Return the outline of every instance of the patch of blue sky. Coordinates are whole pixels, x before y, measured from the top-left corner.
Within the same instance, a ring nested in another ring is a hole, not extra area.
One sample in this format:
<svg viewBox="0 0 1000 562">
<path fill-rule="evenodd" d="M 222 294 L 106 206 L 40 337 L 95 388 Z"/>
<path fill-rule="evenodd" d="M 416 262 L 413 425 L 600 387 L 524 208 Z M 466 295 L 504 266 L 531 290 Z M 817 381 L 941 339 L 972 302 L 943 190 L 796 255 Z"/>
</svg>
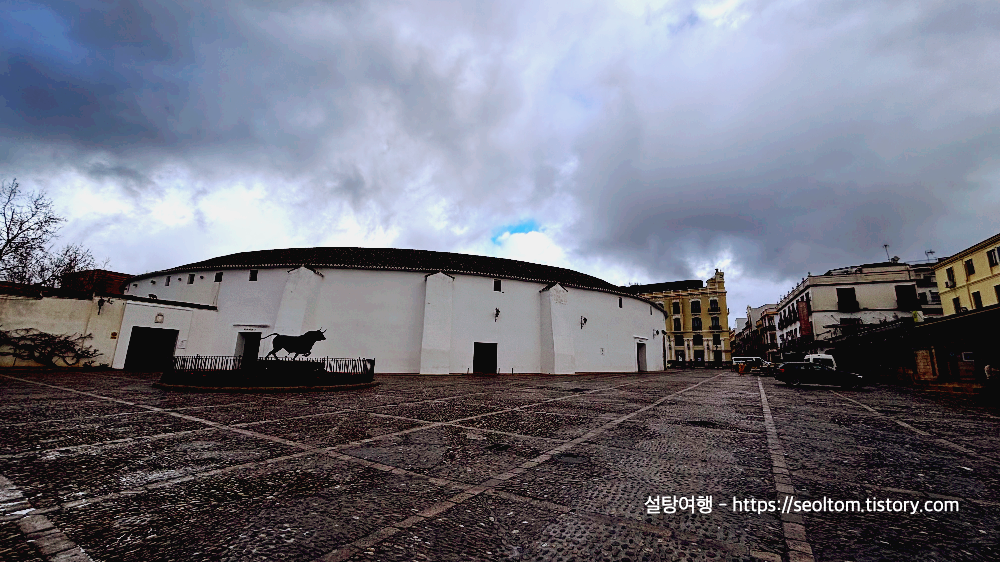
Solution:
<svg viewBox="0 0 1000 562">
<path fill-rule="evenodd" d="M 668 26 L 669 31 L 673 34 L 679 33 L 686 28 L 694 28 L 700 21 L 698 15 L 693 11 L 688 14 L 686 18 L 679 21 Z"/>
<path fill-rule="evenodd" d="M 18 44 L 37 54 L 45 54 L 74 63 L 83 60 L 88 54 L 88 50 L 70 39 L 69 34 L 70 28 L 68 23 L 48 8 L 30 4 L 19 4 L 7 10 L 2 20 L 2 30 L 3 40 L 9 48 Z"/>
<path fill-rule="evenodd" d="M 502 236 L 506 234 L 527 233 L 541 230 L 537 222 L 533 219 L 528 219 L 517 223 L 500 227 L 494 230 L 494 235 L 490 238 L 494 245 L 499 245 L 499 241 Z"/>
</svg>

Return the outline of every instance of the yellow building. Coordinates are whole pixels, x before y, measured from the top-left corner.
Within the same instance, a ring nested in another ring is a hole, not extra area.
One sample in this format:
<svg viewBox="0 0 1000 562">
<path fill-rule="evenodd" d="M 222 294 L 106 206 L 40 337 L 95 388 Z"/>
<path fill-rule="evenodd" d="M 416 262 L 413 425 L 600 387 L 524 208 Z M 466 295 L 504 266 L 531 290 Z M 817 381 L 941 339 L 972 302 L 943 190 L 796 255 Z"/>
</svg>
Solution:
<svg viewBox="0 0 1000 562">
<path fill-rule="evenodd" d="M 722 363 L 732 359 L 726 292 L 723 272 L 716 270 L 715 274 L 705 282 L 693 280 L 631 286 L 627 289 L 644 298 L 660 303 L 668 314 L 666 321 L 666 359 L 670 362 L 703 364 L 707 362 Z"/>
<path fill-rule="evenodd" d="M 940 261 L 932 266 L 938 287 L 945 317 L 946 316 L 969 310 L 1000 304 L 1000 233 L 990 238 Z"/>
</svg>

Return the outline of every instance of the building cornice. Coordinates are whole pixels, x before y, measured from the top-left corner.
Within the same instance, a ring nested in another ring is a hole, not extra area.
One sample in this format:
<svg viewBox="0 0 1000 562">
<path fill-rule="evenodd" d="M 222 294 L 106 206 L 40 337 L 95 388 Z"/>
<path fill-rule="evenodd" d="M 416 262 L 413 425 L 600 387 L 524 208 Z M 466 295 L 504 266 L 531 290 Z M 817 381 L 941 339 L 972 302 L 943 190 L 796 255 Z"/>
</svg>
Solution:
<svg viewBox="0 0 1000 562">
<path fill-rule="evenodd" d="M 1000 245 L 1000 233 L 989 238 L 946 258 L 943 258 L 930 268 L 936 272 L 939 269 L 955 263 L 969 255 L 984 249 L 987 249 L 991 246 L 995 246 Z"/>
</svg>

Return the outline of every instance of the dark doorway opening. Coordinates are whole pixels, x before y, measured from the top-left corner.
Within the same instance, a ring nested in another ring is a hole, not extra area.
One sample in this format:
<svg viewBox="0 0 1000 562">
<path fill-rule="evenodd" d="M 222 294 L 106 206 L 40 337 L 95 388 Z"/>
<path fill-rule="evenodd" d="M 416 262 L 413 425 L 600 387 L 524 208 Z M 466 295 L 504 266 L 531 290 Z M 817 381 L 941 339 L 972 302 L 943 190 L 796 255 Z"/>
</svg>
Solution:
<svg viewBox="0 0 1000 562">
<path fill-rule="evenodd" d="M 173 357 L 179 332 L 176 330 L 140 327 L 132 327 L 124 368 L 133 371 L 164 371 L 172 369 Z"/>
<path fill-rule="evenodd" d="M 473 372 L 478 373 L 497 373 L 497 358 L 498 350 L 497 343 L 492 343 L 474 342 Z"/>
<path fill-rule="evenodd" d="M 636 343 L 637 363 L 637 368 L 638 372 L 643 372 L 647 371 L 646 352 L 646 343 Z"/>
<path fill-rule="evenodd" d="M 237 345 L 235 355 L 241 358 L 241 366 L 245 368 L 255 365 L 259 355 L 261 340 L 261 332 L 239 332 L 237 339 Z"/>
</svg>

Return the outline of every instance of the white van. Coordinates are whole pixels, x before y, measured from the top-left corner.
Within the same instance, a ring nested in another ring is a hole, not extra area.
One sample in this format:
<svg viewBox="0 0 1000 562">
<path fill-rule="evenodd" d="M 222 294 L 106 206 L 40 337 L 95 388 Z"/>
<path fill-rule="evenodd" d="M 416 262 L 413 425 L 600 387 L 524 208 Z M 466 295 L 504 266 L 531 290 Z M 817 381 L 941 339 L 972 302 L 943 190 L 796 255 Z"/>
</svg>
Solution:
<svg viewBox="0 0 1000 562">
<path fill-rule="evenodd" d="M 804 361 L 814 363 L 825 365 L 830 367 L 834 369 L 837 369 L 836 361 L 832 355 L 824 354 L 810 354 L 805 356 Z"/>
</svg>

